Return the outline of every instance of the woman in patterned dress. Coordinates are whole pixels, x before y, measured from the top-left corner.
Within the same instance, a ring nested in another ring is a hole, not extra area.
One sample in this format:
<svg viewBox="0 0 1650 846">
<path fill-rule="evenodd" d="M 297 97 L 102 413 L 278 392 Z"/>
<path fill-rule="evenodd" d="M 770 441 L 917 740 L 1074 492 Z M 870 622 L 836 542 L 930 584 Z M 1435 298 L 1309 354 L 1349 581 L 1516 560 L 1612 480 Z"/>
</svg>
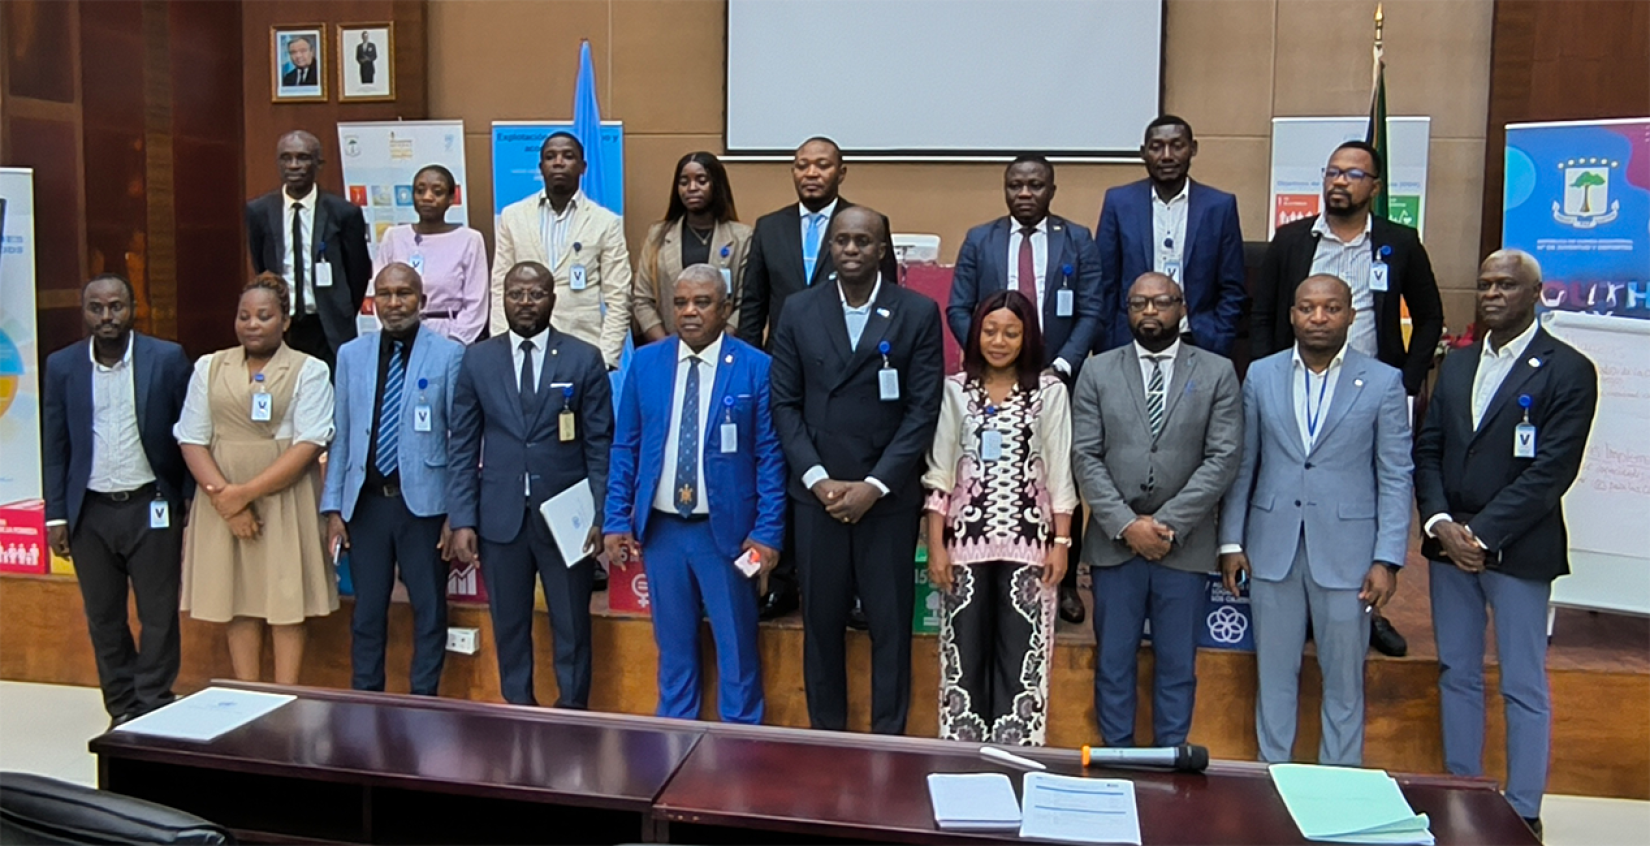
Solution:
<svg viewBox="0 0 1650 846">
<path fill-rule="evenodd" d="M 943 593 L 940 639 L 940 737 L 1013 745 L 1043 745 L 1046 735 L 1049 663 L 1052 656 L 1057 587 L 1067 567 L 1071 515 L 1078 501 L 1070 469 L 1070 417 L 1067 387 L 1055 376 L 1041 372 L 1042 342 L 1034 305 L 1018 291 L 1006 290 L 986 298 L 976 310 L 964 355 L 964 372 L 947 378 L 938 429 L 922 484 L 931 491 L 926 504 L 930 579 Z"/>
</svg>

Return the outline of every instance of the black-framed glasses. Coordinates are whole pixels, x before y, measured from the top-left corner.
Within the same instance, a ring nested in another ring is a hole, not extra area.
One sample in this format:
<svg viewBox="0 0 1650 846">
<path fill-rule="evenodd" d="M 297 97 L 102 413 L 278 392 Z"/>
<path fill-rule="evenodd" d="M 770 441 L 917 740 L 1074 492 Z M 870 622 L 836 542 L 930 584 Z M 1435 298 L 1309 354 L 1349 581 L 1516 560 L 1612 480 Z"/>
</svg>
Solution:
<svg viewBox="0 0 1650 846">
<path fill-rule="evenodd" d="M 1168 295 L 1162 295 L 1155 297 L 1130 297 L 1127 301 L 1128 310 L 1139 312 L 1145 311 L 1149 305 L 1160 311 L 1165 311 L 1183 302 L 1183 297 Z"/>
<path fill-rule="evenodd" d="M 1342 169 L 1334 167 L 1327 167 L 1322 171 L 1325 181 L 1332 182 L 1344 175 L 1350 182 L 1358 182 L 1368 178 L 1375 178 L 1374 174 L 1358 168 Z"/>
</svg>

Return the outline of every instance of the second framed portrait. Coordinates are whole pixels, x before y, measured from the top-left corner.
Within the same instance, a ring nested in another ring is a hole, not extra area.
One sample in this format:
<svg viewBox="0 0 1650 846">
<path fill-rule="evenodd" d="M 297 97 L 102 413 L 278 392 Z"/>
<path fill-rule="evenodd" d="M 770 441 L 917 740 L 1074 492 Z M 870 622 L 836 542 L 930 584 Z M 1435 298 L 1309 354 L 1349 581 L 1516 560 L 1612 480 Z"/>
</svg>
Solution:
<svg viewBox="0 0 1650 846">
<path fill-rule="evenodd" d="M 338 71 L 341 101 L 391 101 L 395 99 L 394 82 L 394 43 L 392 23 L 338 24 Z"/>
<path fill-rule="evenodd" d="M 308 25 L 284 25 L 271 27 L 271 54 L 272 98 L 273 102 L 323 102 L 327 100 L 324 37 L 325 28 L 323 24 Z"/>
</svg>

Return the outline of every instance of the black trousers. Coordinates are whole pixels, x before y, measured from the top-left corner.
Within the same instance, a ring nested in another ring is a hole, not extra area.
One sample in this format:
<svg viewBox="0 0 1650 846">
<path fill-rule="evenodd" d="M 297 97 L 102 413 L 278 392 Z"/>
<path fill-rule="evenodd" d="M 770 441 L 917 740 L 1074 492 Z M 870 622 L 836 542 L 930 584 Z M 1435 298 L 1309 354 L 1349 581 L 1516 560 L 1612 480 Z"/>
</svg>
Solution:
<svg viewBox="0 0 1650 846">
<path fill-rule="evenodd" d="M 833 518 L 816 502 L 794 501 L 804 630 L 804 674 L 810 722 L 815 729 L 844 730 L 847 726 L 847 702 L 845 630 L 856 592 L 867 618 L 872 645 L 872 731 L 881 734 L 904 734 L 909 707 L 911 676 L 911 633 L 914 604 L 914 557 L 921 511 L 912 509 L 869 517 L 849 526 Z"/>
<path fill-rule="evenodd" d="M 558 686 L 557 707 L 583 709 L 587 707 L 592 674 L 590 602 L 595 564 L 589 557 L 568 568 L 549 530 L 538 510 L 527 506 L 518 536 L 505 544 L 480 540 L 480 554 L 493 624 L 502 695 L 511 704 L 537 705 L 533 683 L 534 659 L 532 632 L 534 605 L 533 579 L 536 573 L 543 586 L 554 643 L 554 663 Z"/>
<path fill-rule="evenodd" d="M 335 353 L 327 338 L 321 319 L 317 314 L 306 314 L 294 318 L 290 324 L 285 337 L 287 345 L 294 349 L 320 359 L 328 365 L 329 371 L 334 367 Z"/>
<path fill-rule="evenodd" d="M 444 517 L 419 517 L 410 512 L 401 496 L 386 497 L 378 490 L 363 489 L 348 527 L 351 542 L 350 563 L 355 592 L 352 620 L 352 688 L 359 690 L 384 691 L 388 612 L 397 570 L 406 585 L 414 619 L 414 638 L 410 685 L 411 693 L 436 696 L 443 668 L 447 634 L 447 569 L 437 549 Z"/>
<path fill-rule="evenodd" d="M 183 515 L 176 509 L 169 509 L 169 529 L 150 529 L 149 510 L 155 494 L 146 488 L 120 503 L 89 490 L 70 543 L 106 709 L 111 716 L 144 713 L 170 701 L 180 664 L 179 609 Z M 141 631 L 135 643 L 128 620 L 128 583 L 135 598 Z"/>
</svg>

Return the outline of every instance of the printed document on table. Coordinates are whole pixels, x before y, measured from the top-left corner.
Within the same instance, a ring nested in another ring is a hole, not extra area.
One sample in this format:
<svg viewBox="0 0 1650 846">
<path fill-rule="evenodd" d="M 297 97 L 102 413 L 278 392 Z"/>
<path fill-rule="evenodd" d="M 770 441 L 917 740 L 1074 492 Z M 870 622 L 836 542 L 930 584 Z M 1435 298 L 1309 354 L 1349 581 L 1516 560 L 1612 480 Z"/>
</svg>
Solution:
<svg viewBox="0 0 1650 846">
<path fill-rule="evenodd" d="M 584 547 L 595 518 L 595 505 L 589 481 L 585 479 L 545 501 L 541 506 L 541 513 L 549 528 L 567 567 L 572 567 L 587 557 Z"/>
<path fill-rule="evenodd" d="M 293 695 L 226 689 L 212 687 L 191 695 L 116 727 L 114 731 L 190 741 L 209 741 L 257 719 L 296 699 Z"/>
<path fill-rule="evenodd" d="M 1031 772 L 1024 775 L 1022 819 L 1019 835 L 1025 839 L 1091 843 L 1141 844 L 1138 810 L 1132 781 L 1112 779 L 1092 779 L 1055 775 L 1043 772 Z"/>
<path fill-rule="evenodd" d="M 935 773 L 926 777 L 936 823 L 940 829 L 963 830 L 1016 830 L 1022 820 L 1019 803 L 1008 776 L 1001 773 L 945 774 Z"/>
<path fill-rule="evenodd" d="M 1304 837 L 1313 841 L 1367 844 L 1433 844 L 1428 816 L 1414 812 L 1395 780 L 1383 770 L 1298 764 L 1273 764 L 1269 770 L 1276 789 Z"/>
</svg>

